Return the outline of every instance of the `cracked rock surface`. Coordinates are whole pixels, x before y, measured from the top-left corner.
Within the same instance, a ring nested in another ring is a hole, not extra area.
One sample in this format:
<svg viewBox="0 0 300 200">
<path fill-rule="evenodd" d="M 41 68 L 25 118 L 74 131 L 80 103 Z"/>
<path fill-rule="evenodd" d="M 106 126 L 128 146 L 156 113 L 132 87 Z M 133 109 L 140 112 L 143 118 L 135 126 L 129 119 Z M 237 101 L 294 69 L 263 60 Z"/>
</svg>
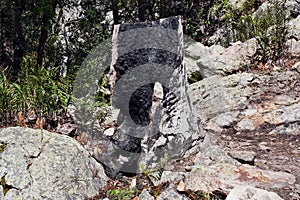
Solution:
<svg viewBox="0 0 300 200">
<path fill-rule="evenodd" d="M 0 199 L 11 199 L 15 200 L 20 199 L 82 199 L 93 196 L 97 193 L 100 188 L 105 184 L 108 179 L 104 173 L 102 166 L 89 156 L 88 152 L 75 140 L 69 137 L 50 132 L 19 127 L 13 127 L 0 130 L 0 140 L 1 144 L 6 144 L 0 153 L 0 174 L 1 180 Z"/>
<path fill-rule="evenodd" d="M 226 75 L 218 74 L 218 69 L 214 69 L 214 73 L 200 81 L 189 86 L 189 91 L 190 97 L 201 118 L 202 124 L 207 131 L 215 134 L 219 138 L 217 144 L 220 148 L 220 151 L 210 147 L 196 156 L 195 163 L 200 163 L 203 169 L 203 164 L 209 166 L 209 171 L 203 174 L 204 179 L 207 180 L 206 174 L 218 174 L 217 179 L 221 178 L 221 181 L 213 184 L 203 183 L 203 188 L 214 185 L 221 183 L 220 187 L 227 193 L 226 189 L 228 185 L 243 185 L 243 183 L 234 184 L 233 177 L 234 172 L 238 170 L 244 173 L 244 180 L 249 179 L 246 184 L 276 192 L 282 199 L 291 199 L 295 200 L 300 198 L 300 164 L 299 160 L 300 154 L 300 76 L 298 68 L 299 63 L 296 62 L 293 66 L 279 69 L 279 71 L 274 70 L 265 72 L 260 72 L 248 70 L 242 71 L 237 68 L 233 68 L 230 75 Z M 272 175 L 268 178 L 275 177 L 281 173 L 280 178 L 272 181 L 266 185 L 259 183 L 256 175 L 252 174 L 253 170 L 260 170 L 263 175 L 265 169 L 271 173 L 278 173 Z M 294 181 L 272 187 L 283 180 L 289 181 L 284 178 L 287 177 Z M 220 164 L 223 160 L 227 160 L 226 164 L 232 164 L 225 168 Z M 226 173 L 230 171 L 231 177 L 226 182 Z M 243 168 L 247 165 L 247 170 Z"/>
</svg>

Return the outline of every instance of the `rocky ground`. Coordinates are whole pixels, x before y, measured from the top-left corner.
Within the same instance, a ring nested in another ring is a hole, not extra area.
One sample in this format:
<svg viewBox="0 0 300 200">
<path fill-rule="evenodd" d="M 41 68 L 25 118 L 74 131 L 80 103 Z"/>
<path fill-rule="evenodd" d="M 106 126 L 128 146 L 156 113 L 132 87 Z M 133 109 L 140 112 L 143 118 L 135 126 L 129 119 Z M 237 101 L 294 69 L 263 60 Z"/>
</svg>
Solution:
<svg viewBox="0 0 300 200">
<path fill-rule="evenodd" d="M 92 155 L 95 149 L 101 154 L 101 147 L 89 146 L 84 133 L 79 137 L 75 134 L 72 123 L 59 125 L 57 120 L 54 129 L 52 125 L 44 127 L 62 134 L 51 133 L 47 131 L 19 128 L 0 129 L 0 172 L 1 182 L 0 199 L 21 199 L 25 196 L 29 199 L 104 199 L 108 197 L 112 198 L 107 192 L 114 191 L 119 199 L 200 199 L 208 199 L 208 196 L 226 200 L 243 199 L 282 199 L 295 200 L 300 199 L 300 64 L 300 26 L 300 16 L 291 22 L 291 36 L 288 42 L 287 52 L 288 58 L 272 65 L 264 65 L 248 60 L 255 54 L 256 44 L 254 38 L 243 43 L 237 43 L 227 48 L 216 45 L 208 47 L 196 42 L 186 43 L 185 61 L 189 73 L 197 71 L 201 74 L 202 80 L 186 86 L 190 102 L 198 116 L 201 127 L 201 134 L 205 134 L 204 141 L 194 141 L 195 145 L 189 144 L 188 149 L 182 157 L 173 160 L 159 170 L 143 176 L 134 177 L 119 176 L 112 180 L 105 174 L 103 166 Z M 19 117 L 12 122 L 13 125 L 22 124 Z M 131 193 L 130 186 L 139 188 Z M 32 125 L 41 128 L 40 124 Z M 27 126 L 30 120 L 26 119 Z"/>
<path fill-rule="evenodd" d="M 228 154 L 238 160 L 242 163 L 248 163 L 259 168 L 267 170 L 278 171 L 282 171 L 290 173 L 294 175 L 296 179 L 295 184 L 289 187 L 285 187 L 281 189 L 271 189 L 275 192 L 285 199 L 293 199 L 295 200 L 300 198 L 299 184 L 300 182 L 300 141 L 299 132 L 295 135 L 281 135 L 271 134 L 267 131 L 263 130 L 259 132 L 248 133 L 247 136 L 239 134 L 238 136 L 234 131 L 228 130 L 222 134 L 222 139 L 219 144 Z M 251 154 L 245 159 L 242 155 Z"/>
<path fill-rule="evenodd" d="M 233 116 L 231 123 L 224 126 L 218 144 L 227 154 L 242 163 L 251 165 L 266 170 L 287 172 L 294 175 L 296 179 L 295 184 L 279 189 L 270 189 L 285 199 L 300 199 L 300 159 L 300 133 L 299 110 L 300 82 L 299 75 L 297 71 L 299 63 L 294 66 L 294 71 L 289 69 L 285 69 L 279 74 L 272 72 L 269 74 L 263 84 L 259 84 L 258 88 L 263 91 L 259 98 L 251 102 L 244 111 L 240 120 L 235 121 Z"/>
</svg>

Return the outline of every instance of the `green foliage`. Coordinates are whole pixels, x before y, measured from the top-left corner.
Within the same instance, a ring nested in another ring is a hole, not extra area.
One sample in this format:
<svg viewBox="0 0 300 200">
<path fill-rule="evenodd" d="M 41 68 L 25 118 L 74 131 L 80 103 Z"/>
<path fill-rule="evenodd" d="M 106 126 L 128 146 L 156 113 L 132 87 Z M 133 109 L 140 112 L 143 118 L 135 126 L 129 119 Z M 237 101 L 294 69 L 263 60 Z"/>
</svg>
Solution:
<svg viewBox="0 0 300 200">
<path fill-rule="evenodd" d="M 136 189 L 124 188 L 122 189 L 115 189 L 107 191 L 107 193 L 106 193 L 111 200 L 129 200 L 133 199 L 136 195 L 137 194 L 137 190 Z"/>
<path fill-rule="evenodd" d="M 283 1 L 279 0 L 270 0 L 264 9 L 260 9 L 254 13 L 257 4 L 256 4 L 255 0 L 248 0 L 240 7 L 236 7 L 230 4 L 228 0 L 218 0 L 212 8 L 212 13 L 218 14 L 217 17 L 223 21 L 224 32 L 220 43 L 225 46 L 228 46 L 230 42 L 241 41 L 243 42 L 251 38 L 256 38 L 257 40 L 258 48 L 256 53 L 257 57 L 255 59 L 264 63 L 265 63 L 269 60 L 276 60 L 282 55 L 285 44 L 287 40 L 287 27 L 288 17 L 286 4 L 286 0 Z"/>
<path fill-rule="evenodd" d="M 249 18 L 255 10 L 255 4 L 256 6 L 255 0 L 247 0 L 243 5 L 239 7 L 230 3 L 229 4 L 229 0 L 217 0 L 214 4 L 210 9 L 211 15 L 215 22 L 219 24 L 219 28 L 223 27 L 221 40 L 216 42 L 224 46 L 229 46 L 230 42 L 236 41 L 241 40 L 239 41 L 244 41 L 252 37 L 247 35 L 248 31 L 248 27 L 245 27 L 245 23 Z"/>
<path fill-rule="evenodd" d="M 196 196 L 197 195 L 199 199 L 204 200 L 219 200 L 219 199 L 215 197 L 216 196 L 212 194 L 207 192 L 196 192 Z"/>
<path fill-rule="evenodd" d="M 3 153 L 7 146 L 7 144 L 3 142 L 0 142 L 0 153 Z"/>
<path fill-rule="evenodd" d="M 166 153 L 164 153 L 164 157 L 162 161 L 161 162 L 159 167 L 155 169 L 149 169 L 151 168 L 146 169 L 144 164 L 141 164 L 140 167 L 143 174 L 147 179 L 148 180 L 150 185 L 153 186 L 154 186 L 154 181 L 156 181 L 160 180 L 162 175 L 165 170 L 165 166 L 167 162 L 168 158 L 168 154 Z"/>
<path fill-rule="evenodd" d="M 20 111 L 26 112 L 29 111 L 33 111 L 39 115 L 49 115 L 58 113 L 66 110 L 67 106 L 71 99 L 71 96 L 68 91 L 68 80 L 64 80 L 57 76 L 57 70 L 55 69 L 48 70 L 43 67 L 37 69 L 34 67 L 36 63 L 34 56 L 26 56 L 23 60 L 18 82 L 11 83 L 7 80 L 4 74 L 0 75 L 0 95 L 1 93 L 0 110 L 4 113 L 16 113 Z"/>
<path fill-rule="evenodd" d="M 259 60 L 265 63 L 269 60 L 276 60 L 283 55 L 284 46 L 287 40 L 287 32 L 288 30 L 287 25 L 288 21 L 287 12 L 286 1 L 274 0 L 270 0 L 268 5 L 266 9 L 259 12 L 255 15 L 252 21 L 252 27 L 254 27 L 253 32 L 256 37 L 258 45 L 258 49 L 257 54 Z"/>
<path fill-rule="evenodd" d="M 0 113 L 6 114 L 6 116 L 9 116 L 14 109 L 16 109 L 17 99 L 17 97 L 15 93 L 15 90 L 12 84 L 11 85 L 4 72 L 4 71 L 0 74 Z"/>
<path fill-rule="evenodd" d="M 196 71 L 194 72 L 192 72 L 188 78 L 188 83 L 191 84 L 198 82 L 203 79 L 203 78 L 200 72 Z"/>
</svg>

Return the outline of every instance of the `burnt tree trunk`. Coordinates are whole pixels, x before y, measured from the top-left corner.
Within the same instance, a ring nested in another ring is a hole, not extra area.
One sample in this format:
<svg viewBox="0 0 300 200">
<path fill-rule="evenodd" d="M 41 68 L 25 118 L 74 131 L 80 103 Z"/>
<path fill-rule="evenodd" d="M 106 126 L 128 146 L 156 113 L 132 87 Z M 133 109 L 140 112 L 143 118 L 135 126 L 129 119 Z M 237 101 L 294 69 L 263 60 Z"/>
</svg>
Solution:
<svg viewBox="0 0 300 200">
<path fill-rule="evenodd" d="M 152 22 L 142 23 L 115 25 L 112 45 L 112 58 L 110 82 L 112 86 L 112 103 L 114 107 L 120 110 L 118 120 L 118 128 L 115 136 L 111 137 L 111 143 L 105 148 L 106 150 L 102 155 L 102 161 L 109 169 L 112 177 L 118 172 L 138 174 L 140 162 L 147 166 L 156 167 L 164 157 L 164 154 L 168 154 L 169 159 L 174 161 L 184 155 L 187 151 L 203 141 L 205 134 L 201 128 L 197 117 L 192 108 L 186 91 L 187 83 L 185 68 L 183 61 L 183 41 L 182 22 L 180 17 L 172 17 Z"/>
<path fill-rule="evenodd" d="M 112 0 L 111 4 L 112 3 L 113 18 L 115 26 L 117 24 L 119 24 L 119 20 L 118 7 L 118 0 Z"/>
<path fill-rule="evenodd" d="M 145 21 L 145 4 L 144 0 L 138 0 L 138 13 L 139 19 L 141 22 Z"/>
<path fill-rule="evenodd" d="M 14 25 L 15 32 L 14 47 L 14 56 L 13 73 L 13 77 L 15 80 L 20 71 L 21 64 L 22 58 L 24 55 L 25 41 L 23 29 L 22 24 L 22 16 L 24 5 L 24 1 L 20 0 L 16 0 L 15 3 L 14 20 L 15 18 Z"/>
</svg>

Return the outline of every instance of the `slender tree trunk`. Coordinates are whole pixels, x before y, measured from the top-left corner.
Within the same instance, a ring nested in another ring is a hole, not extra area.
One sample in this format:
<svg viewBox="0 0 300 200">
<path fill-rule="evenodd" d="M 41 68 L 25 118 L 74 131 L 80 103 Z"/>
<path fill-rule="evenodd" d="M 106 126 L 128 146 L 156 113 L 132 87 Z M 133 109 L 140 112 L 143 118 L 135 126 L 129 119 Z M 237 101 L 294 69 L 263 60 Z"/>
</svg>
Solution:
<svg viewBox="0 0 300 200">
<path fill-rule="evenodd" d="M 139 20 L 143 22 L 144 20 L 145 22 L 145 4 L 144 0 L 138 0 L 138 14 Z"/>
<path fill-rule="evenodd" d="M 49 1 L 47 2 L 51 5 L 46 5 L 43 12 L 42 17 L 42 23 L 41 28 L 39 41 L 39 45 L 37 51 L 37 68 L 41 67 L 43 64 L 43 63 L 45 56 L 45 48 L 48 36 L 49 36 L 49 32 L 51 29 L 51 20 L 55 15 L 55 10 L 58 3 L 58 0 L 55 0 L 51 1 L 53 2 Z M 52 3 L 52 6 L 51 4 Z"/>
<path fill-rule="evenodd" d="M 16 0 L 15 3 L 14 20 L 15 18 L 14 25 L 15 30 L 14 49 L 14 56 L 13 75 L 12 73 L 13 79 L 16 79 L 20 71 L 20 66 L 24 52 L 25 41 L 23 29 L 22 24 L 22 16 L 24 5 L 24 1 L 22 0 Z"/>
<path fill-rule="evenodd" d="M 119 24 L 119 20 L 118 7 L 118 0 L 112 0 L 112 4 L 113 16 L 114 24 Z"/>
<path fill-rule="evenodd" d="M 13 64 L 13 22 L 12 24 L 13 18 L 12 1 L 8 0 L 1 0 L 1 27 L 1 56 L 0 68 L 8 68 L 7 74 L 10 79 L 11 76 L 10 74 L 12 69 L 11 68 Z"/>
</svg>

